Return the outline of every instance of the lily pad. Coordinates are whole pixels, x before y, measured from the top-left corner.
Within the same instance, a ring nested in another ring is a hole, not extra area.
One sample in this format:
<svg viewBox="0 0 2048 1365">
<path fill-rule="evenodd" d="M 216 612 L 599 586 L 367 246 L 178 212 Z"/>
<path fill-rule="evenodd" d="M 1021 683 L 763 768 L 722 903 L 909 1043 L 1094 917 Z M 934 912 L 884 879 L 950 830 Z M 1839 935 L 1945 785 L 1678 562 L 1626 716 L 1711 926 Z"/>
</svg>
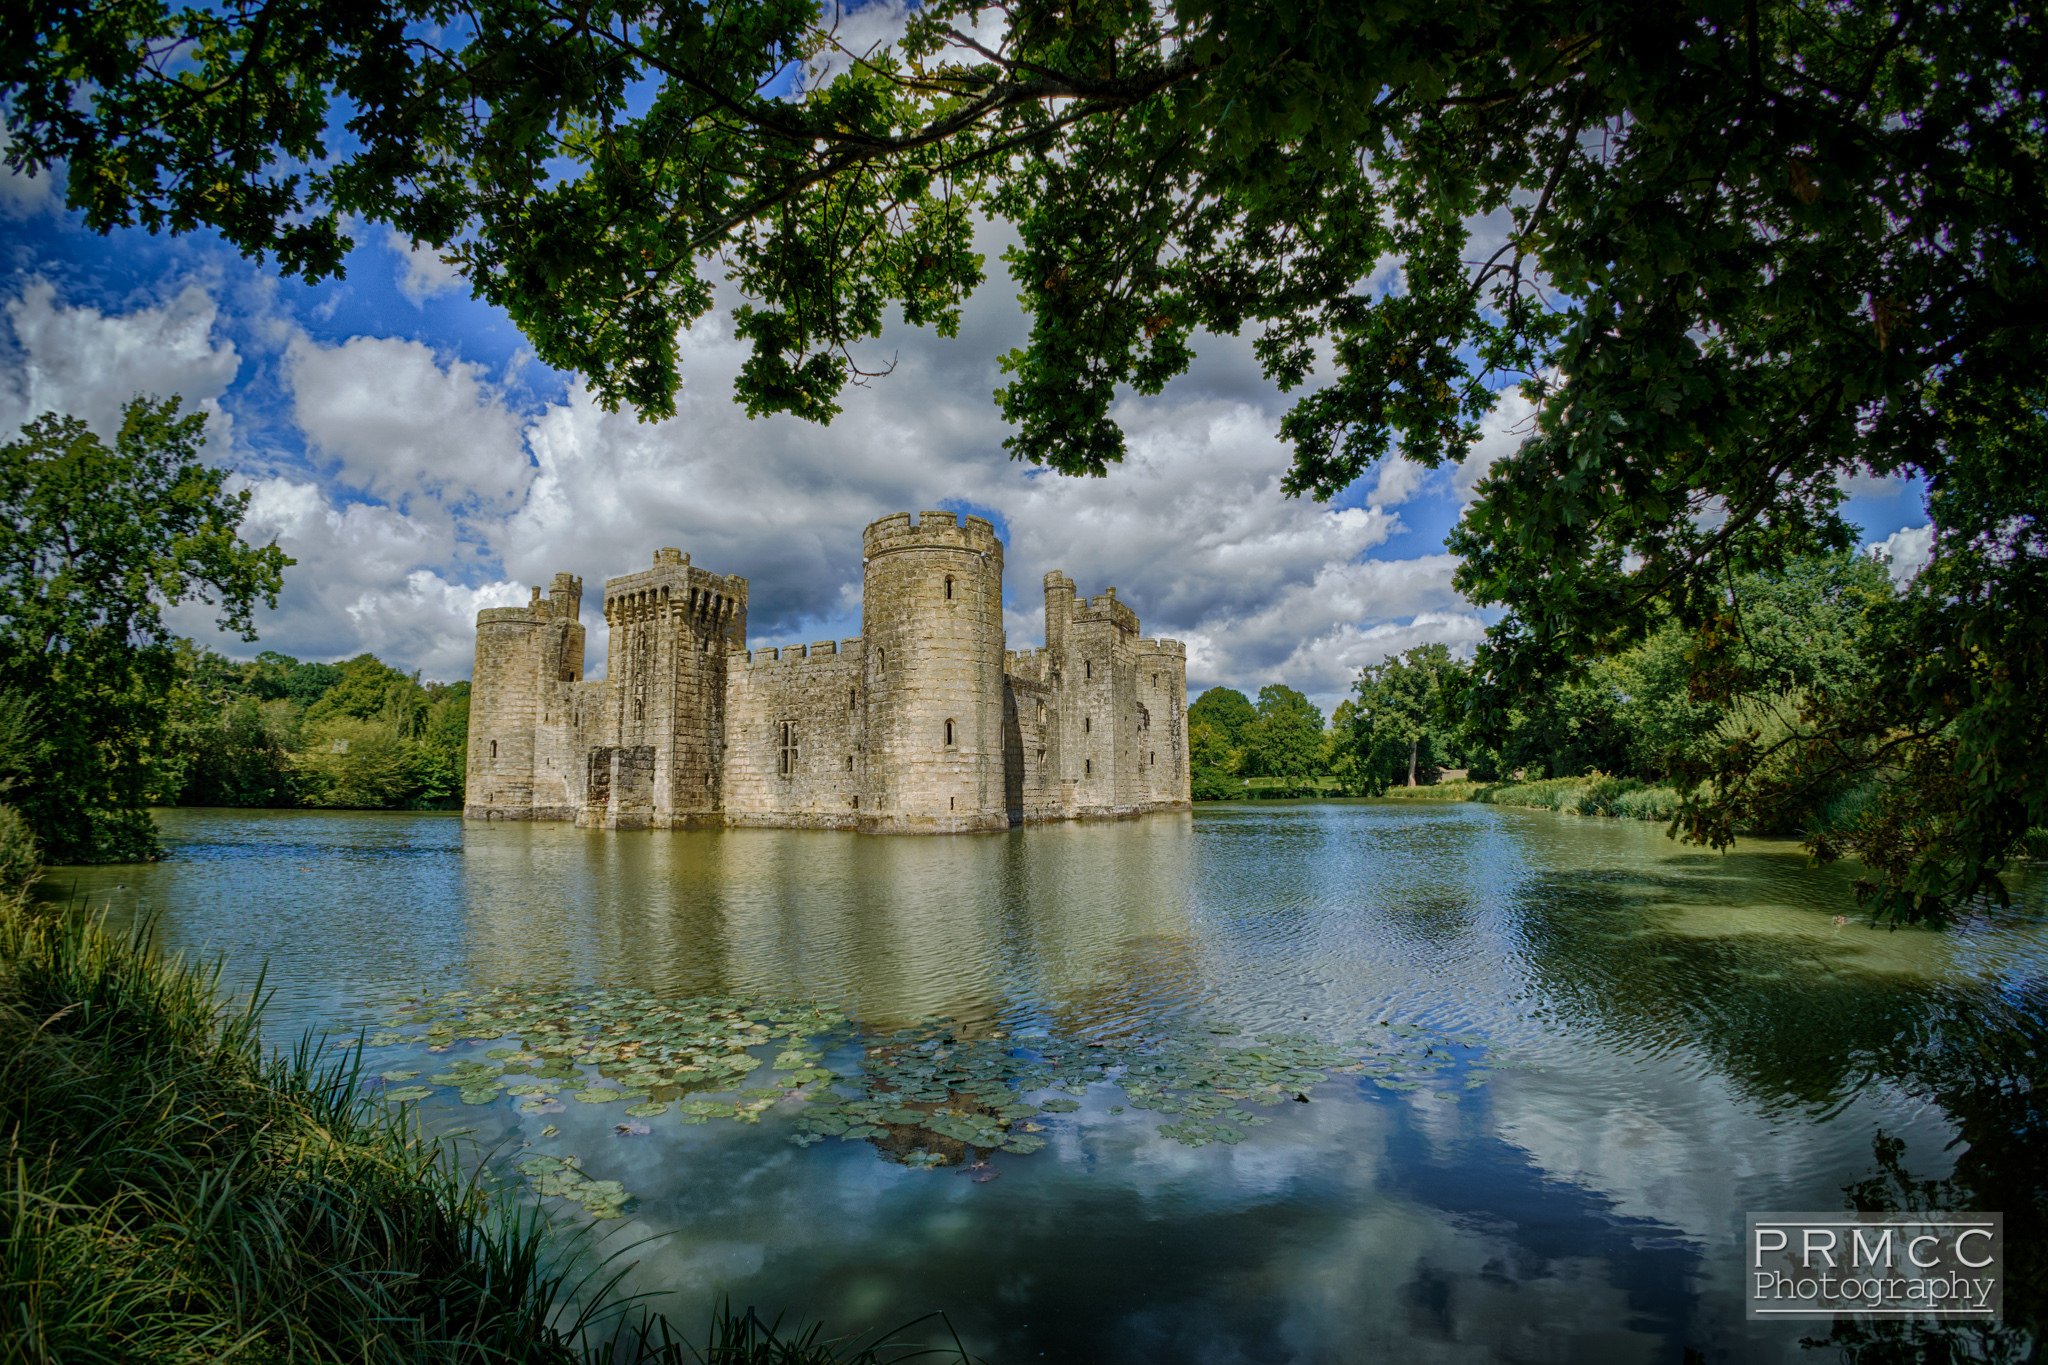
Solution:
<svg viewBox="0 0 2048 1365">
<path fill-rule="evenodd" d="M 608 1087 L 588 1086 L 574 1091 L 574 1098 L 579 1102 L 595 1104 L 612 1102 L 636 1097 L 632 1092 Z"/>
</svg>

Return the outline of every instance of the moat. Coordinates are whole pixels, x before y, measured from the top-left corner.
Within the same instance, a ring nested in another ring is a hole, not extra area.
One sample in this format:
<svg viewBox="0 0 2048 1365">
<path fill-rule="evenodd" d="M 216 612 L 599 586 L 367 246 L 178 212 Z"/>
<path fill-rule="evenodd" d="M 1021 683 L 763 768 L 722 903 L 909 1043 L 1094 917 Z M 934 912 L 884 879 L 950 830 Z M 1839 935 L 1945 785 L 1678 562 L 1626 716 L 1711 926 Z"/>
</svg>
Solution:
<svg viewBox="0 0 2048 1365">
<path fill-rule="evenodd" d="M 944 1309 L 970 1349 L 992 1361 L 1479 1359 L 1832 1359 L 1798 1344 L 1827 1324 L 1745 1324 L 1735 1249 L 1747 1210 L 1841 1208 L 1844 1186 L 1873 1174 L 1873 1138 L 1900 1138 L 1915 1176 L 1946 1177 L 1961 1158 L 1983 1207 L 2018 1215 L 2040 1181 L 2025 1153 L 2000 1157 L 1998 1142 L 2035 1124 L 2048 994 L 2048 878 L 2016 879 L 2014 909 L 1941 931 L 1872 929 L 1848 901 L 1849 874 L 1768 843 L 1722 856 L 1670 843 L 1656 826 L 1464 805 L 1328 804 L 1236 806 L 958 839 L 861 839 L 801 830 L 607 831 L 427 815 L 174 811 L 159 816 L 173 856 L 158 866 L 52 871 L 49 886 L 131 915 L 155 908 L 166 947 L 225 955 L 237 986 L 267 961 L 271 1036 L 360 1028 L 376 1042 L 366 1072 L 441 1129 L 469 1128 L 513 1187 L 620 1241 L 649 1237 L 631 1281 L 694 1332 L 719 1296 L 849 1331 Z M 667 1020 L 592 1071 L 571 1064 L 588 1020 Z M 619 1198 L 558 1198 L 563 1156 Z M 731 1064 L 745 1046 L 758 1055 L 725 1083 L 675 1086 L 676 1072 Z M 482 1015 L 519 1021 L 504 1039 L 463 1036 Z M 632 1093 L 581 1104 L 564 1085 Z"/>
</svg>

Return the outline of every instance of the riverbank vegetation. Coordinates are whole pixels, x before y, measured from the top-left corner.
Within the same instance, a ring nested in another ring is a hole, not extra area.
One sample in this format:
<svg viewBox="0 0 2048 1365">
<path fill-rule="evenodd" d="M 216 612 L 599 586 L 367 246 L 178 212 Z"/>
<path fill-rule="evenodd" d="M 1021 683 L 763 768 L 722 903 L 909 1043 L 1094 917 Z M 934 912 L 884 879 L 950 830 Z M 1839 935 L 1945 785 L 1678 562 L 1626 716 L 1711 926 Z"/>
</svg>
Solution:
<svg viewBox="0 0 2048 1365">
<path fill-rule="evenodd" d="M 495 1196 L 462 1169 L 453 1148 L 423 1136 L 411 1112 L 365 1094 L 356 1052 L 338 1054 L 309 1039 L 286 1054 L 267 1052 L 259 1038 L 260 997 L 234 1004 L 220 992 L 217 970 L 161 957 L 144 928 L 122 935 L 73 907 L 35 904 L 27 894 L 35 860 L 25 823 L 0 812 L 0 1031 L 0 1126 L 9 1158 L 0 1181 L 0 1329 L 11 1359 L 34 1365 L 178 1365 L 227 1359 L 504 1365 L 872 1365 L 940 1354 L 870 1342 L 830 1343 L 815 1328 L 792 1335 L 748 1312 L 719 1312 L 700 1351 L 665 1323 L 612 1293 L 616 1269 L 561 1237 L 529 1203 Z"/>
<path fill-rule="evenodd" d="M 1273 716 L 1297 709 L 1297 692 L 1269 686 L 1256 707 L 1230 689 L 1211 689 L 1188 709 L 1195 796 L 1211 800 L 1322 793 L 1427 795 L 1668 822 L 1687 839 L 1722 847 L 1740 833 L 1802 838 L 1822 861 L 1853 855 L 1865 869 L 1860 889 L 1902 915 L 1931 912 L 1937 904 L 1921 879 L 1930 861 L 1956 857 L 1957 803 L 1971 800 L 1946 757 L 1944 733 L 1873 724 L 1845 730 L 1841 716 L 1885 714 L 1883 696 L 1897 685 L 1900 616 L 1918 609 L 1875 556 L 1842 551 L 1794 558 L 1780 569 L 1737 576 L 1726 589 L 1727 619 L 1706 635 L 1670 616 L 1638 642 L 1582 660 L 1573 676 L 1533 692 L 1509 690 L 1479 661 L 1460 660 L 1440 645 L 1423 646 L 1364 669 L 1317 741 L 1272 742 Z M 2035 855 L 2048 843 L 2041 826 L 2020 824 L 1993 861 Z M 1273 781 L 1276 761 L 1285 761 L 1286 781 Z"/>
</svg>

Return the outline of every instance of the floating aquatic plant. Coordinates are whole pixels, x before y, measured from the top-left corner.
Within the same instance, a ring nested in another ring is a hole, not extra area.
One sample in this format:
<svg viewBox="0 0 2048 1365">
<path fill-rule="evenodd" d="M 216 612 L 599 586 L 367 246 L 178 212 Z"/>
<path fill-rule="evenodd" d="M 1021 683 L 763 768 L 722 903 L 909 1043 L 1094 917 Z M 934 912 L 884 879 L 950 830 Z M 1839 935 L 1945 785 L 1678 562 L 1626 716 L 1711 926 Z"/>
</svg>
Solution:
<svg viewBox="0 0 2048 1365">
<path fill-rule="evenodd" d="M 1121 1092 L 1107 1115 L 1149 1110 L 1164 1116 L 1158 1135 L 1189 1146 L 1237 1143 L 1269 1119 L 1258 1109 L 1299 1100 L 1334 1075 L 1349 1075 L 1396 1094 L 1417 1091 L 1438 1072 L 1455 1068 L 1467 1088 L 1483 1083 L 1488 1071 L 1457 1053 L 1479 1047 L 1480 1038 L 1385 1021 L 1367 1038 L 1340 1045 L 1293 1035 L 1248 1036 L 1229 1022 L 1201 1023 L 1135 1038 L 1064 1040 L 1043 1027 L 972 1037 L 940 1017 L 888 1034 L 859 1034 L 843 1014 L 826 1008 L 719 996 L 670 998 L 636 990 L 570 991 L 510 987 L 481 994 L 455 993 L 413 1002 L 370 1041 L 373 1045 L 422 1044 L 428 1051 L 488 1043 L 481 1056 L 455 1060 L 427 1079 L 473 1105 L 511 1098 L 523 1114 L 562 1113 L 566 1097 L 585 1104 L 623 1103 L 629 1120 L 672 1116 L 675 1123 L 754 1122 L 780 1102 L 801 1104 L 791 1141 L 806 1147 L 829 1138 L 870 1143 L 888 1158 L 910 1166 L 972 1164 L 999 1150 L 1021 1156 L 1046 1147 L 1045 1123 L 1082 1111 L 1081 1096 L 1098 1085 Z M 623 1207 L 572 1163 L 532 1176 L 543 1193 L 575 1199 L 589 1209 Z M 848 1044 L 858 1059 L 835 1070 L 825 1060 Z M 386 1091 L 393 1098 L 423 1098 L 428 1087 Z M 628 1122 L 615 1131 L 638 1134 L 646 1125 Z M 417 1072 L 391 1071 L 388 1079 L 411 1079 Z"/>
</svg>

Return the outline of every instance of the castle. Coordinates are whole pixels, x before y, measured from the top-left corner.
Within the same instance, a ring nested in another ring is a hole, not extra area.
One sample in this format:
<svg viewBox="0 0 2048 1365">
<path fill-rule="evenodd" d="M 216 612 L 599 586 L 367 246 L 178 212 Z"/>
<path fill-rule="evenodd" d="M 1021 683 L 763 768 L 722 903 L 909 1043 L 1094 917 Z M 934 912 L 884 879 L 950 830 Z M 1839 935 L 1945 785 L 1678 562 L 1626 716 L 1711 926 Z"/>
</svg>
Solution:
<svg viewBox="0 0 2048 1365">
<path fill-rule="evenodd" d="M 1184 645 L 1140 636 L 1137 614 L 1114 593 L 1078 600 L 1073 581 L 1058 571 L 1045 575 L 1045 647 L 1008 652 L 1002 618 L 1003 547 L 987 520 L 931 511 L 885 517 L 865 528 L 861 637 L 778 649 L 746 648 L 747 580 L 697 568 L 677 549 L 659 549 L 650 568 L 605 582 L 609 677 L 583 681 L 582 581 L 564 572 L 526 606 L 479 612 L 471 702 L 465 816 L 475 819 L 559 820 L 603 828 L 751 825 L 930 833 L 1007 829 L 1023 823 L 1189 809 Z"/>
</svg>

